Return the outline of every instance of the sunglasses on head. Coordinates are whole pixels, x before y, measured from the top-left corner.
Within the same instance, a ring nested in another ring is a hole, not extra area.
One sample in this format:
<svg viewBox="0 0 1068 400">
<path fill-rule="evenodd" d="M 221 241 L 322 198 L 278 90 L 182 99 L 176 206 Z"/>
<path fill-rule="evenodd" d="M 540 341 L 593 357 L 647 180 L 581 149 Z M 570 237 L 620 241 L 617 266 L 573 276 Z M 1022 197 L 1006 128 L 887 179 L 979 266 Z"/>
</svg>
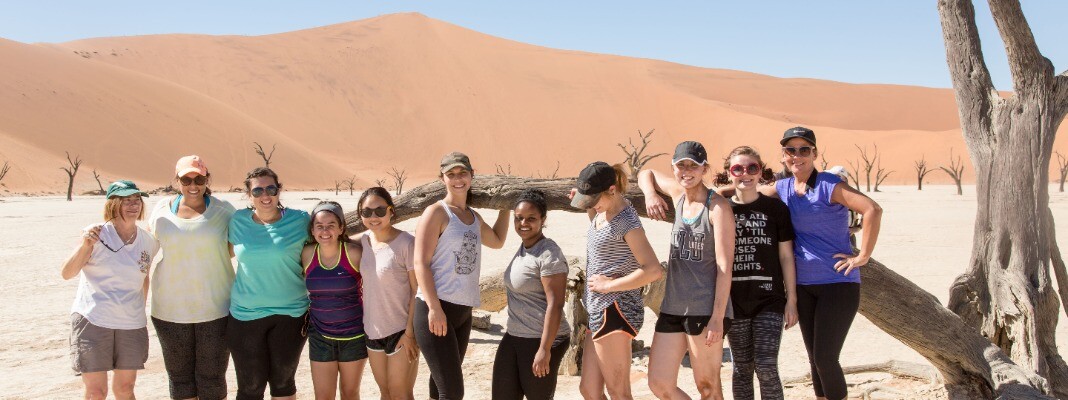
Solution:
<svg viewBox="0 0 1068 400">
<path fill-rule="evenodd" d="M 815 147 L 811 146 L 791 147 L 785 147 L 785 145 L 782 149 L 784 153 L 790 156 L 796 156 L 807 157 L 811 155 Z"/>
<path fill-rule="evenodd" d="M 183 186 L 188 186 L 194 183 L 197 185 L 206 185 L 208 178 L 202 175 L 198 175 L 192 178 L 184 176 L 178 178 L 180 182 Z"/>
<path fill-rule="evenodd" d="M 258 198 L 262 196 L 265 192 L 269 196 L 276 196 L 279 192 L 279 188 L 275 185 L 270 185 L 264 188 L 259 187 L 251 189 L 251 193 L 253 197 Z"/>
<path fill-rule="evenodd" d="M 378 217 L 385 217 L 390 207 L 388 206 L 381 206 L 374 208 L 364 208 L 360 210 L 360 215 L 364 218 L 369 218 L 373 216 Z"/>
<path fill-rule="evenodd" d="M 738 164 L 731 165 L 729 169 L 730 174 L 735 177 L 740 177 L 747 174 L 750 175 L 757 175 L 761 172 L 761 168 L 759 164 L 755 163 L 751 163 L 746 165 Z"/>
</svg>

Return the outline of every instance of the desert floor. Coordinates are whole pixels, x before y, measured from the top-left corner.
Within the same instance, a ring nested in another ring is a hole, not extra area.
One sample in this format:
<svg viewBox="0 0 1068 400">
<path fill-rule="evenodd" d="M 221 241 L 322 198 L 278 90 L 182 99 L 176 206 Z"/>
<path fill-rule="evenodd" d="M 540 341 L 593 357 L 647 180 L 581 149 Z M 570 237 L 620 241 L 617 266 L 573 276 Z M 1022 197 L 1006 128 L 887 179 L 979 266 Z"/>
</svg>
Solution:
<svg viewBox="0 0 1068 400">
<path fill-rule="evenodd" d="M 7 277 L 0 282 L 0 337 L 4 337 L 0 349 L 0 398 L 80 398 L 82 381 L 71 372 L 68 352 L 69 312 L 77 280 L 63 281 L 59 275 L 60 265 L 76 244 L 81 228 L 101 219 L 102 197 L 76 197 L 72 203 L 61 197 L 4 197 L 0 199 L 0 264 Z M 920 193 L 913 187 L 893 186 L 871 194 L 884 208 L 884 221 L 874 257 L 946 303 L 951 281 L 965 269 L 969 260 L 976 203 L 973 187 L 965 187 L 963 196 L 957 196 L 952 186 L 929 186 Z M 846 366 L 897 360 L 926 363 L 923 357 L 858 315 L 840 360 Z M 464 367 L 469 398 L 489 398 L 492 362 L 506 316 L 505 311 L 492 315 L 493 329 L 474 332 Z M 584 255 L 586 215 L 551 211 L 546 234 L 557 241 L 567 255 Z M 901 393 L 879 392 L 880 398 L 931 398 L 943 396 L 935 386 L 922 382 L 893 379 L 876 373 L 849 377 L 858 396 L 869 385 L 880 384 L 897 388 Z M 146 369 L 139 374 L 137 392 L 141 398 L 166 398 L 167 381 L 159 346 L 150 323 L 151 349 Z M 781 376 L 788 377 L 804 374 L 809 368 L 798 328 L 786 331 L 780 355 Z M 291 207 L 310 209 L 318 199 L 336 199 L 348 208 L 355 208 L 355 196 L 325 192 L 284 192 L 282 201 Z M 502 251 L 484 249 L 482 274 L 501 273 L 520 242 L 513 233 Z M 1068 248 L 1068 196 L 1051 189 L 1051 206 L 1057 221 L 1061 248 Z M 644 220 L 649 237 L 661 260 L 667 255 L 670 224 Z M 646 385 L 643 356 L 634 357 L 633 390 L 637 398 L 653 398 Z M 297 374 L 298 398 L 312 398 L 310 373 L 306 353 Z M 560 377 L 557 398 L 578 398 L 578 377 Z M 367 398 L 379 397 L 369 367 L 363 378 L 362 395 Z M 650 345 L 655 317 L 649 311 L 639 339 Z M 811 389 L 807 385 L 787 387 L 788 398 L 812 398 Z M 416 398 L 426 398 L 428 373 L 424 363 L 420 369 Z M 696 395 L 689 368 L 682 368 L 679 386 L 692 395 Z M 1058 315 L 1057 341 L 1063 346 L 1068 340 L 1068 326 L 1062 313 Z M 730 399 L 730 364 L 723 364 L 724 394 Z M 221 195 L 239 207 L 248 202 L 238 194 L 229 193 Z M 401 229 L 414 230 L 415 219 L 398 224 Z M 236 386 L 232 367 L 228 374 L 231 394 Z M 482 209 L 481 214 L 492 220 L 496 212 Z M 151 197 L 149 204 L 161 198 Z"/>
</svg>

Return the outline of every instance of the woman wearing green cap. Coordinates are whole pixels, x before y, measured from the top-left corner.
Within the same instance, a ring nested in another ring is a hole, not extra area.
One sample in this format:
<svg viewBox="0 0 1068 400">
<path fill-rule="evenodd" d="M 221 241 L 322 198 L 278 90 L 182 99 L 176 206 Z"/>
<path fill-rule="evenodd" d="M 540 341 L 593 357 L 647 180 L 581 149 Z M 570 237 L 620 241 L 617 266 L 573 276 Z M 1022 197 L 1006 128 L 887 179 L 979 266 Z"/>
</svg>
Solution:
<svg viewBox="0 0 1068 400">
<path fill-rule="evenodd" d="M 61 274 L 65 280 L 81 275 L 71 314 L 70 353 L 74 372 L 81 375 L 85 388 L 85 398 L 106 398 L 108 391 L 108 371 L 114 371 L 111 389 L 117 399 L 133 398 L 137 371 L 144 368 L 149 348 L 145 305 L 148 291 L 150 266 L 160 246 L 150 233 L 136 225 L 136 221 L 143 218 L 144 208 L 143 198 L 148 196 L 132 182 L 124 179 L 108 185 L 104 210 L 104 223 L 91 225 L 82 230 L 81 243 L 63 265 Z"/>
<path fill-rule="evenodd" d="M 431 374 L 429 397 L 439 399 L 462 399 L 464 395 L 462 364 L 470 336 L 472 308 L 480 305 L 479 282 L 481 259 L 481 246 L 499 249 L 503 247 L 510 219 L 508 210 L 501 210 L 494 225 L 490 227 L 474 210 L 467 206 L 468 192 L 471 187 L 473 172 L 469 158 L 461 153 L 455 152 L 446 155 L 441 161 L 439 172 L 446 194 L 444 199 L 426 208 L 423 212 L 416 231 L 414 260 L 418 290 L 414 312 L 413 325 L 417 342 L 425 357 Z"/>
<path fill-rule="evenodd" d="M 153 272 L 151 320 L 159 340 L 168 377 L 170 396 L 174 399 L 198 398 L 204 400 L 225 398 L 227 394 L 226 372 L 230 356 L 225 337 L 234 272 L 227 240 L 228 225 L 235 208 L 227 201 L 211 196 L 209 171 L 200 156 L 191 155 L 180 158 L 175 167 L 174 183 L 180 192 L 177 196 L 157 202 L 148 219 L 149 228 L 162 246 L 161 258 Z"/>
</svg>

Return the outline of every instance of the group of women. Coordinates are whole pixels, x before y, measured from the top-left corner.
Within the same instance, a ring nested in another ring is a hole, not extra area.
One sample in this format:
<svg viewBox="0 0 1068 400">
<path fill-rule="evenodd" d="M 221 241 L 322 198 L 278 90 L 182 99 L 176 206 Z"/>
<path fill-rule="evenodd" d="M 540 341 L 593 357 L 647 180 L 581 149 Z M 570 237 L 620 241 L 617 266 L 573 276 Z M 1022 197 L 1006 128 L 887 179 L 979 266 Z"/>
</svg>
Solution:
<svg viewBox="0 0 1068 400">
<path fill-rule="evenodd" d="M 473 308 L 479 306 L 480 247 L 503 248 L 511 219 L 522 242 L 504 273 L 509 319 L 493 363 L 493 399 L 553 399 L 556 375 L 572 335 L 562 313 L 569 267 L 558 245 L 544 235 L 548 209 L 545 194 L 532 188 L 520 194 L 512 209 L 500 211 L 492 226 L 467 205 L 474 171 L 466 154 L 450 153 L 441 160 L 439 173 L 447 195 L 423 211 L 414 236 L 393 226 L 394 204 L 387 190 L 377 187 L 366 190 L 355 205 L 367 232 L 349 237 L 343 206 L 333 201 L 320 202 L 310 213 L 280 204 L 281 181 L 271 169 L 257 167 L 243 182 L 250 206 L 239 210 L 209 192 L 210 172 L 197 155 L 180 158 L 174 176 L 180 195 L 157 202 L 144 230 L 135 223 L 144 216 L 144 193 L 130 180 L 109 185 L 103 223 L 84 228 L 81 243 L 63 266 L 63 278 L 82 277 L 71 313 L 71 355 L 74 371 L 82 376 L 86 398 L 106 398 L 109 371 L 114 371 L 110 389 L 116 398 L 133 398 L 134 382 L 148 355 L 146 304 L 151 285 L 151 318 L 161 345 L 172 399 L 225 399 L 228 358 L 234 359 L 238 399 L 261 399 L 269 386 L 272 398 L 294 398 L 297 389 L 294 379 L 301 353 L 308 344 L 315 398 L 356 398 L 367 359 L 383 399 L 412 399 L 420 353 L 430 369 L 429 397 L 455 400 L 465 396 L 463 363 L 470 337 Z M 859 303 L 859 270 L 869 259 L 877 237 L 882 209 L 832 174 L 815 171 L 816 141 L 813 131 L 799 126 L 786 131 L 782 140 L 782 160 L 793 176 L 770 184 L 770 171 L 755 150 L 743 146 L 730 151 L 716 180 L 719 192 L 705 184 L 711 168 L 705 148 L 698 142 L 680 142 L 672 158 L 672 175 L 643 169 L 636 177 L 651 219 L 667 220 L 671 207 L 659 195 L 670 197 L 674 212 L 667 271 L 663 269 L 626 194 L 629 179 L 623 167 L 596 161 L 583 168 L 571 193 L 573 207 L 588 210 L 586 286 L 582 300 L 588 313 L 588 332 L 574 337 L 584 341 L 580 393 L 587 399 L 630 399 L 631 342 L 643 325 L 644 307 L 641 288 L 667 274 L 666 290 L 651 347 L 648 378 L 651 391 L 661 399 L 690 398 L 677 384 L 680 363 L 687 352 L 701 398 L 721 398 L 720 368 L 724 336 L 729 339 L 734 359 L 733 390 L 735 399 L 753 398 L 755 373 L 764 400 L 784 397 L 776 365 L 782 331 L 799 323 L 810 361 L 817 398 L 844 399 L 847 390 L 838 357 Z M 850 245 L 849 210 L 863 214 L 861 249 L 856 255 Z"/>
</svg>

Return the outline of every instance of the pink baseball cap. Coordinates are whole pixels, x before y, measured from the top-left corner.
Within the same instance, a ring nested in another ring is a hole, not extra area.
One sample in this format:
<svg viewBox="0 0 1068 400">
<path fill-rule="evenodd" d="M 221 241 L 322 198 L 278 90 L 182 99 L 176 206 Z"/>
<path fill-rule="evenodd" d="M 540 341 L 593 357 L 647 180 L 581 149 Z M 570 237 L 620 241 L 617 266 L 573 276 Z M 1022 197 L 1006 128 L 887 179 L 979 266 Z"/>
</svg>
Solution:
<svg viewBox="0 0 1068 400">
<path fill-rule="evenodd" d="M 203 176 L 207 176 L 208 172 L 206 166 L 199 156 L 195 155 L 191 155 L 180 158 L 176 164 L 175 171 L 176 169 L 176 176 L 181 177 L 192 172 L 195 172 Z"/>
</svg>

